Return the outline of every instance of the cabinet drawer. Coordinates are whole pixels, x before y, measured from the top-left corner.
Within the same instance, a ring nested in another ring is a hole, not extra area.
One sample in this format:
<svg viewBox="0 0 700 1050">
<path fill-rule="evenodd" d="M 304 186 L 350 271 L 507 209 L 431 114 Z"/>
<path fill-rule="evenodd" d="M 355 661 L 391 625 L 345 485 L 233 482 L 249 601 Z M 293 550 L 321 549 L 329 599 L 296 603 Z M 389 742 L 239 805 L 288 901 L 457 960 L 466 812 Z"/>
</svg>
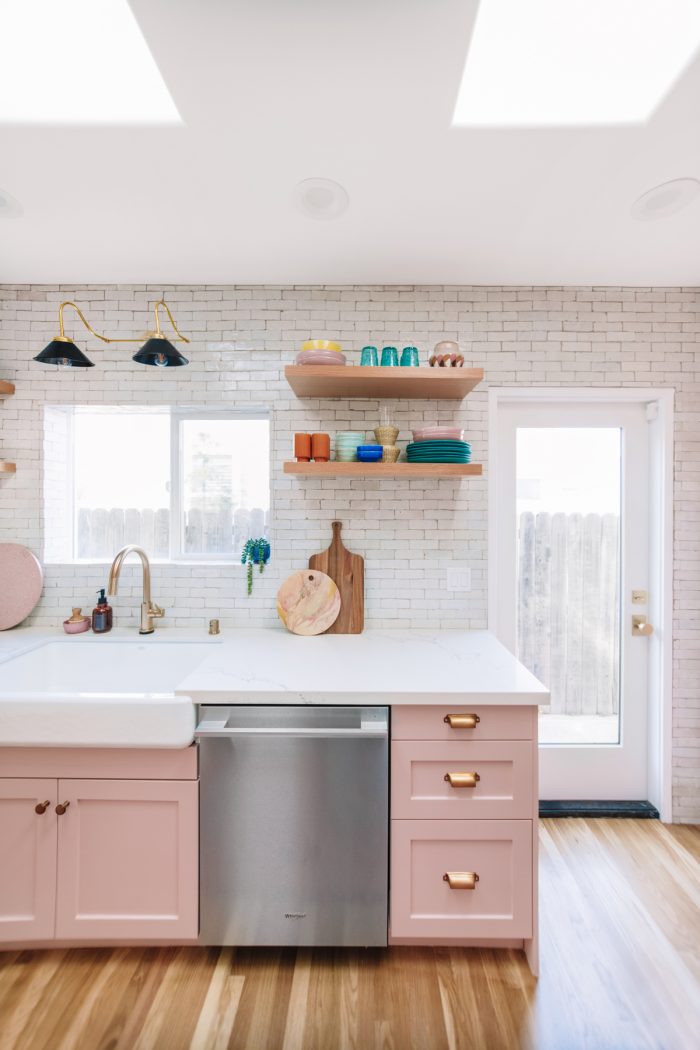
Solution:
<svg viewBox="0 0 700 1050">
<path fill-rule="evenodd" d="M 501 820 L 396 820 L 392 822 L 391 881 L 391 937 L 428 938 L 528 938 L 532 936 L 532 822 Z M 452 888 L 445 877 L 449 872 L 455 882 L 457 873 L 474 873 L 478 878 L 473 888 Z"/>
<path fill-rule="evenodd" d="M 391 803 L 392 818 L 411 819 L 431 818 L 442 819 L 532 818 L 533 792 L 533 744 L 528 741 L 392 741 Z"/>
<path fill-rule="evenodd" d="M 392 711 L 392 739 L 437 740 L 514 740 L 535 738 L 537 707 L 497 706 L 393 706 Z M 467 718 L 464 726 L 451 725 L 448 719 L 449 715 L 460 716 L 474 715 L 473 719 Z"/>
</svg>

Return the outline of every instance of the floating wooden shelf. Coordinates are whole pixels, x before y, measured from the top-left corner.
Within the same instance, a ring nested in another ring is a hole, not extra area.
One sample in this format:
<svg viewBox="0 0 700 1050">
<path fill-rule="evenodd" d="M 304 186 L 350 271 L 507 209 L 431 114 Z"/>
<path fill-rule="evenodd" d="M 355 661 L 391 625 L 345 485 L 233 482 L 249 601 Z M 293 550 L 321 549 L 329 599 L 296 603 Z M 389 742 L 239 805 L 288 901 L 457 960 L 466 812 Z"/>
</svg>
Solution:
<svg viewBox="0 0 700 1050">
<path fill-rule="evenodd" d="M 16 472 L 16 465 L 15 463 L 3 460 L 0 460 L 0 473 L 6 473 L 8 474 Z"/>
<path fill-rule="evenodd" d="M 301 398 L 315 397 L 330 398 L 409 398 L 461 400 L 468 395 L 483 378 L 483 370 L 462 368 L 334 366 L 290 365 L 285 367 L 285 376 L 294 393 Z"/>
<path fill-rule="evenodd" d="M 313 477 L 411 478 L 481 476 L 482 464 L 430 463 L 421 464 L 404 462 L 400 463 L 374 463 L 352 462 L 302 463 L 287 460 L 284 464 L 284 474 Z"/>
<path fill-rule="evenodd" d="M 0 396 L 12 396 L 15 392 L 15 385 L 8 381 L 0 379 Z"/>
</svg>

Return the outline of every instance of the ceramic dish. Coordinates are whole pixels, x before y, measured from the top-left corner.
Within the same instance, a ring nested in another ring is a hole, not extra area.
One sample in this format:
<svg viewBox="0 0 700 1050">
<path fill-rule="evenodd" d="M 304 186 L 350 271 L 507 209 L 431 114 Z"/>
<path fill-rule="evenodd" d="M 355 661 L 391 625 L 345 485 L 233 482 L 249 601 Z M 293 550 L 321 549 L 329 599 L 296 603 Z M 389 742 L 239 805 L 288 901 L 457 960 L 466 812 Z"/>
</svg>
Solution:
<svg viewBox="0 0 700 1050">
<path fill-rule="evenodd" d="M 300 351 L 295 358 L 295 364 L 300 365 L 332 365 L 336 366 L 346 364 L 346 356 L 339 351 L 335 352 L 328 350 L 315 350 L 312 349 Z"/>
<path fill-rule="evenodd" d="M 428 426 L 418 429 L 412 431 L 413 440 L 416 441 L 438 439 L 444 439 L 463 440 L 465 431 L 456 427 L 440 426 Z"/>
<path fill-rule="evenodd" d="M 321 339 L 311 339 L 305 341 L 302 345 L 302 351 L 322 351 L 341 352 L 341 345 L 338 343 L 333 341 Z"/>
<path fill-rule="evenodd" d="M 382 458 L 382 446 L 366 446 L 357 448 L 357 460 L 363 462 L 379 462 Z"/>
</svg>

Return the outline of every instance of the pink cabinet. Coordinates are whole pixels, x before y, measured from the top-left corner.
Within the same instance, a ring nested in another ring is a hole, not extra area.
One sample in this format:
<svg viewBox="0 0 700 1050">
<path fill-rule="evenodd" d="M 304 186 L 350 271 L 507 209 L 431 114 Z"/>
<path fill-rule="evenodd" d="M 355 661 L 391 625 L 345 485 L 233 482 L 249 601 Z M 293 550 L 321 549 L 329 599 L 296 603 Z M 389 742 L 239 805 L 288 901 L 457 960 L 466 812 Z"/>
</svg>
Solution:
<svg viewBox="0 0 700 1050">
<path fill-rule="evenodd" d="M 172 779 L 149 779 L 149 752 L 114 752 L 102 760 L 97 752 L 62 749 L 25 749 L 0 749 L 0 769 L 14 774 L 24 768 L 29 775 L 0 778 L 0 943 L 15 944 L 52 941 L 115 943 L 140 940 L 187 941 L 198 938 L 198 789 L 196 748 L 187 753 L 152 753 L 155 776 L 170 772 Z M 30 776 L 41 768 L 54 775 L 41 778 Z"/>
<path fill-rule="evenodd" d="M 59 803 L 70 803 L 59 818 L 56 914 L 55 936 L 59 939 L 194 939 L 198 932 L 198 850 L 197 846 L 198 782 L 175 781 L 58 780 Z"/>
<path fill-rule="evenodd" d="M 488 820 L 394 820 L 392 824 L 392 906 L 391 927 L 394 937 L 435 938 L 531 938 L 532 932 L 532 838 L 530 821 Z"/>
<path fill-rule="evenodd" d="M 478 705 L 472 706 L 395 706 L 392 711 L 390 943 L 473 945 L 523 947 L 534 974 L 538 968 L 537 895 L 537 710 L 536 706 Z"/>
<path fill-rule="evenodd" d="M 34 941 L 52 938 L 54 932 L 57 829 L 54 807 L 56 803 L 56 781 L 52 779 L 0 778 L 0 942 Z"/>
</svg>

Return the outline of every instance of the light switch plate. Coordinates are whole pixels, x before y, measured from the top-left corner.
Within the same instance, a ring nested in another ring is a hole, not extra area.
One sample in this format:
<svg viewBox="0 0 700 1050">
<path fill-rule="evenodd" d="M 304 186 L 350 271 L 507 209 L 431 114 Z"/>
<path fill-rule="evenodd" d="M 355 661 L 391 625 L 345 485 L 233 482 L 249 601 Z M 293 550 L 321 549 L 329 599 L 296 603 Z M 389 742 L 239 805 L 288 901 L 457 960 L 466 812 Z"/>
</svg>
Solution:
<svg viewBox="0 0 700 1050">
<path fill-rule="evenodd" d="M 446 588 L 448 592 L 467 592 L 471 590 L 471 568 L 447 568 Z"/>
</svg>

